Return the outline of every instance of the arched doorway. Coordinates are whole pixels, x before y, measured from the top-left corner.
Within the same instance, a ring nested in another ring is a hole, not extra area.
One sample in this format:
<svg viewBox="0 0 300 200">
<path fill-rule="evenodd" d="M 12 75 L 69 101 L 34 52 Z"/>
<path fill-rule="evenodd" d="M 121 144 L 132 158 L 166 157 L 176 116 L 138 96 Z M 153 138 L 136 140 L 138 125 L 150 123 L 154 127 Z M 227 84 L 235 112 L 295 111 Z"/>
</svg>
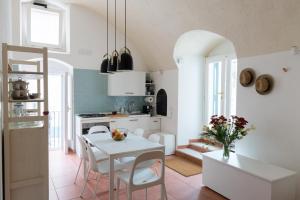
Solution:
<svg viewBox="0 0 300 200">
<path fill-rule="evenodd" d="M 48 77 L 49 115 L 49 150 L 63 150 L 66 154 L 69 148 L 73 143 L 73 93 L 73 66 L 63 61 L 53 58 L 48 58 Z M 39 58 L 32 60 L 40 60 Z"/>
<path fill-rule="evenodd" d="M 219 35 L 208 31 L 200 30 L 192 30 L 181 35 L 177 41 L 174 49 L 173 56 L 178 68 L 178 128 L 177 145 L 187 145 L 189 140 L 199 138 L 199 134 L 203 125 L 207 124 L 212 115 L 224 115 L 228 116 L 235 114 L 236 84 L 236 71 L 237 65 L 235 48 L 231 41 Z"/>
</svg>

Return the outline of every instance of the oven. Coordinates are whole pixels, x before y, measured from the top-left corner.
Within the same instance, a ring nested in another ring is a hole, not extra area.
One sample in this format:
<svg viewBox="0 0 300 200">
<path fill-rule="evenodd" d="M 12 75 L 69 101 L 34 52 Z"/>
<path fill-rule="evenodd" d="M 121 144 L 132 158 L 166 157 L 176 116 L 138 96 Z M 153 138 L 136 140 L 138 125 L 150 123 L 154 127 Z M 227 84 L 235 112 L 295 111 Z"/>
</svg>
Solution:
<svg viewBox="0 0 300 200">
<path fill-rule="evenodd" d="M 109 129 L 110 129 L 109 122 L 97 122 L 93 123 L 82 123 L 81 128 L 81 134 L 83 135 L 88 134 L 89 129 L 94 126 L 105 126 Z"/>
<path fill-rule="evenodd" d="M 110 131 L 110 119 L 108 116 L 101 114 L 80 114 L 82 115 L 78 115 L 75 117 L 75 121 L 76 131 L 75 129 L 76 134 L 75 145 L 75 149 L 76 153 L 80 156 L 80 144 L 79 144 L 77 136 L 88 134 L 89 129 L 94 126 L 106 126 Z"/>
</svg>

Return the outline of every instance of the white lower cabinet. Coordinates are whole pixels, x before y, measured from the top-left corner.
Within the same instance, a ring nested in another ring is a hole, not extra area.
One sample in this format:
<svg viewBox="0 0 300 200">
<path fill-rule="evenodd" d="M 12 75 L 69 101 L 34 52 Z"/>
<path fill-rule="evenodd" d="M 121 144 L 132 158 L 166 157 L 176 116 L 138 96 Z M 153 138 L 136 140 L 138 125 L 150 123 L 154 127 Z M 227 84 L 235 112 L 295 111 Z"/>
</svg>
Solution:
<svg viewBox="0 0 300 200">
<path fill-rule="evenodd" d="M 150 121 L 149 126 L 150 124 L 149 130 L 155 131 L 156 130 L 160 130 L 161 128 L 161 119 L 157 117 L 153 118 L 150 118 Z"/>
<path fill-rule="evenodd" d="M 117 128 L 126 128 L 128 125 L 127 118 L 119 118 L 117 119 L 112 119 L 110 122 L 110 129 L 111 131 Z"/>
<path fill-rule="evenodd" d="M 145 130 L 145 133 L 149 134 L 149 133 L 157 131 L 160 131 L 160 118 L 156 117 L 140 117 L 132 118 L 134 117 L 130 117 L 126 118 L 120 118 L 112 119 L 110 122 L 110 129 L 112 130 L 118 128 L 125 128 L 129 130 L 129 131 L 133 131 L 138 128 L 141 128 Z"/>
</svg>

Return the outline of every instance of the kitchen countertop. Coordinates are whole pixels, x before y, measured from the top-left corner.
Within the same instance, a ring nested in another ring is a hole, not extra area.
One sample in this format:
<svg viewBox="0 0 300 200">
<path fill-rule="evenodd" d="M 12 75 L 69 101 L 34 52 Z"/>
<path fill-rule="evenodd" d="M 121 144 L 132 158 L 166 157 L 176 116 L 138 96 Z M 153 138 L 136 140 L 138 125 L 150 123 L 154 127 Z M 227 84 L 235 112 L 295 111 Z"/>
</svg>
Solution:
<svg viewBox="0 0 300 200">
<path fill-rule="evenodd" d="M 148 117 L 153 117 L 158 118 L 162 116 L 152 116 L 149 114 L 138 113 L 134 114 L 117 114 L 115 115 L 104 113 L 108 115 L 107 116 L 101 117 L 94 117 L 86 118 L 78 116 L 78 114 L 75 116 L 78 118 L 82 121 L 101 121 L 105 122 L 106 121 L 110 121 L 112 119 L 129 118 L 133 118 Z"/>
</svg>

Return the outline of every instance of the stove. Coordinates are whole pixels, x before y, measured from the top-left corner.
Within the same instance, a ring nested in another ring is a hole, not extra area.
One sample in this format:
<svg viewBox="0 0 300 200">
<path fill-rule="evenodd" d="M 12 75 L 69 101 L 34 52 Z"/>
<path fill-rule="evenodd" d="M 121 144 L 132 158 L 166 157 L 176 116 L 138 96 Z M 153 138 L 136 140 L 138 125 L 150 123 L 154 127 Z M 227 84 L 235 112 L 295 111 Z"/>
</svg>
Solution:
<svg viewBox="0 0 300 200">
<path fill-rule="evenodd" d="M 78 116 L 82 118 L 92 118 L 101 117 L 105 117 L 108 115 L 102 114 L 92 113 L 90 114 L 79 114 Z"/>
</svg>

